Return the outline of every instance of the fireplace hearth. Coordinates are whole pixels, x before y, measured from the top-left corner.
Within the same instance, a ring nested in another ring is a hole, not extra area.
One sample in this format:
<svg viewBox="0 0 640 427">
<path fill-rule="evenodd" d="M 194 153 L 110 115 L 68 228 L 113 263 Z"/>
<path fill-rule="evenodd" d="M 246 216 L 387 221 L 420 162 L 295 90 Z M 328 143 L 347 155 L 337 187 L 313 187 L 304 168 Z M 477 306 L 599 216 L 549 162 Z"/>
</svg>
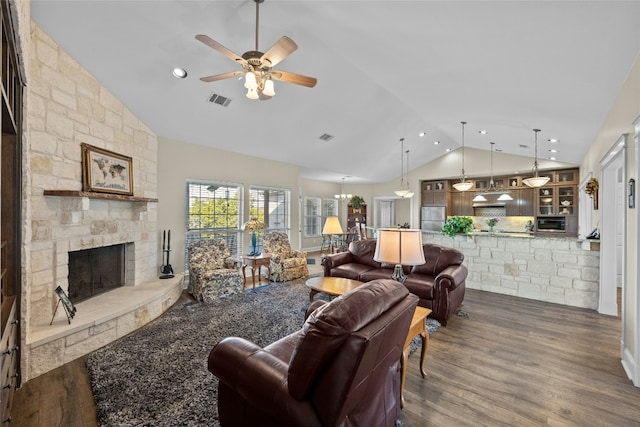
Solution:
<svg viewBox="0 0 640 427">
<path fill-rule="evenodd" d="M 74 304 L 125 285 L 126 281 L 127 261 L 127 244 L 122 244 L 114 245 L 69 252 L 69 270 L 68 279 L 69 285 L 68 290 L 69 298 Z"/>
</svg>

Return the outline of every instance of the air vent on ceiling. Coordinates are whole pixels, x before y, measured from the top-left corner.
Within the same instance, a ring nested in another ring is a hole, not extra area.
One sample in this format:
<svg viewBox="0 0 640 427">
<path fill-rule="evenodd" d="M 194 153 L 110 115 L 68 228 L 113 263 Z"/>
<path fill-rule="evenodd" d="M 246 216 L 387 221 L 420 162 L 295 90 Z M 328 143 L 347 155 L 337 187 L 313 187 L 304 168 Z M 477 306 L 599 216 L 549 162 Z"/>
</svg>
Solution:
<svg viewBox="0 0 640 427">
<path fill-rule="evenodd" d="M 319 139 L 324 141 L 328 141 L 334 138 L 334 136 L 326 133 L 319 137 Z"/>
<path fill-rule="evenodd" d="M 208 101 L 226 107 L 230 104 L 231 100 L 231 99 L 221 96 L 215 93 L 214 93 L 209 97 Z"/>
</svg>

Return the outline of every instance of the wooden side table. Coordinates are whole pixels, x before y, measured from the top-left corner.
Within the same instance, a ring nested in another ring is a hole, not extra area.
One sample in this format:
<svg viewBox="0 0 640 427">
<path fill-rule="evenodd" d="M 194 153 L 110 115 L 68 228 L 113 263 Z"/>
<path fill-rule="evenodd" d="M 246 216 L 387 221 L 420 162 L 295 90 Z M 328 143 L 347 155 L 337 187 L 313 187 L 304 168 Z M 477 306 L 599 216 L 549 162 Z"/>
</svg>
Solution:
<svg viewBox="0 0 640 427">
<path fill-rule="evenodd" d="M 420 359 L 420 372 L 423 378 L 425 378 L 426 374 L 424 370 L 424 361 L 428 347 L 429 341 L 429 335 L 426 326 L 426 319 L 433 310 L 418 306 L 417 306 L 414 313 L 404 346 L 401 362 L 401 408 L 404 408 L 405 404 L 404 394 L 403 392 L 406 374 L 406 368 L 412 340 L 419 335 L 422 337 L 422 345 Z"/>
<path fill-rule="evenodd" d="M 252 281 L 253 289 L 255 289 L 255 276 L 256 268 L 258 271 L 258 277 L 260 277 L 260 272 L 262 265 L 268 269 L 268 277 L 270 282 L 271 275 L 270 254 L 263 254 L 258 256 L 254 256 L 244 255 L 243 258 L 242 272 L 243 274 L 244 280 L 243 284 L 246 284 L 246 272 L 245 274 L 246 267 L 250 267 L 252 270 Z"/>
</svg>

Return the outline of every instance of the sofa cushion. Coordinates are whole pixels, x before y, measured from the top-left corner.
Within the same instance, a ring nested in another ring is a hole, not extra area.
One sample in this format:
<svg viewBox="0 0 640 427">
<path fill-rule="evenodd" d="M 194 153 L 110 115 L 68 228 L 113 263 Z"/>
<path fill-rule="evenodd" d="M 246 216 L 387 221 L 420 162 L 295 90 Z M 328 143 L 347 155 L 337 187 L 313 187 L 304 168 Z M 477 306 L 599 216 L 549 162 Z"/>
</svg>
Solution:
<svg viewBox="0 0 640 427">
<path fill-rule="evenodd" d="M 382 268 L 378 269 L 373 269 L 363 272 L 360 276 L 360 281 L 366 282 L 377 279 L 390 279 L 394 272 L 394 268 Z"/>
<path fill-rule="evenodd" d="M 331 271 L 331 277 L 340 277 L 355 280 L 361 280 L 360 275 L 372 269 L 370 266 L 354 263 L 348 263 L 332 268 Z"/>
<path fill-rule="evenodd" d="M 434 299 L 434 277 L 427 275 L 420 274 L 412 273 L 406 277 L 407 279 L 404 284 L 411 293 L 416 295 L 421 299 L 427 299 L 431 300 Z"/>
<path fill-rule="evenodd" d="M 373 259 L 375 252 L 376 244 L 376 240 L 361 240 L 359 241 L 354 241 L 349 244 L 348 250 L 351 254 L 352 259 L 350 260 L 354 263 L 360 264 L 368 266 L 372 268 L 380 268 L 381 264 Z"/>
<path fill-rule="evenodd" d="M 412 273 L 415 273 L 427 275 L 435 277 L 446 268 L 451 265 L 461 265 L 464 259 L 464 256 L 460 251 L 435 244 L 424 244 L 423 248 L 425 260 L 425 264 L 413 267 Z"/>
<path fill-rule="evenodd" d="M 377 280 L 365 284 L 335 299 L 330 303 L 323 306 L 314 311 L 305 322 L 298 344 L 291 357 L 288 375 L 288 383 L 289 391 L 295 399 L 303 399 L 309 388 L 333 356 L 335 352 L 343 343 L 351 333 L 360 329 L 368 324 L 390 308 L 406 297 L 409 292 L 404 286 L 392 280 Z"/>
</svg>

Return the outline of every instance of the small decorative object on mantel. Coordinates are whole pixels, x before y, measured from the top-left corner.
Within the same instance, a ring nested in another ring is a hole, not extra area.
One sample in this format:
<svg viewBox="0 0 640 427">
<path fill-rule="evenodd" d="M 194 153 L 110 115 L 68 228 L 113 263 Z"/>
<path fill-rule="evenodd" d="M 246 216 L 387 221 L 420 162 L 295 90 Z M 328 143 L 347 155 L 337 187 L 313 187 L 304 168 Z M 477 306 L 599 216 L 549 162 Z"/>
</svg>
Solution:
<svg viewBox="0 0 640 427">
<path fill-rule="evenodd" d="M 61 302 L 67 316 L 68 324 L 71 324 L 71 319 L 75 316 L 76 308 L 70 300 L 67 295 L 59 285 L 55 290 L 55 291 L 59 298 L 53 316 L 51 320 L 50 325 L 52 325 L 54 319 L 57 312 L 57 310 Z"/>
<path fill-rule="evenodd" d="M 133 196 L 133 183 L 132 158 L 84 143 L 81 144 L 82 154 L 82 167 L 83 191 L 90 192 L 101 192 Z"/>
<path fill-rule="evenodd" d="M 593 201 L 594 210 L 598 210 L 598 194 L 599 184 L 596 178 L 591 178 L 587 183 L 585 187 L 585 193 L 592 197 Z"/>
<path fill-rule="evenodd" d="M 174 272 L 169 260 L 170 256 L 170 246 L 171 230 L 163 230 L 163 235 L 162 250 L 166 257 L 166 263 L 162 266 L 161 270 L 162 274 L 159 279 L 167 279 L 175 277 Z"/>
</svg>

